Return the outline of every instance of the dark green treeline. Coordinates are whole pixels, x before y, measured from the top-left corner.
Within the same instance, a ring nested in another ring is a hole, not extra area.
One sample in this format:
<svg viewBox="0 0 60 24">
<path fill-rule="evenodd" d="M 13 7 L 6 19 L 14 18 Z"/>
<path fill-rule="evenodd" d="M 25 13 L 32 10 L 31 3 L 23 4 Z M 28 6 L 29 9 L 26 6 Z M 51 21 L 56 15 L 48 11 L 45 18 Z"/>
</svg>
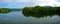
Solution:
<svg viewBox="0 0 60 24">
<path fill-rule="evenodd" d="M 56 7 L 46 6 L 41 7 L 43 6 L 36 6 L 34 7 L 24 7 L 22 11 L 24 15 L 27 15 L 25 16 L 30 15 L 30 16 L 35 15 L 36 16 L 37 15 L 44 16 L 48 16 L 52 15 L 50 16 L 55 15 L 59 15 L 60 13 L 60 7 Z"/>
</svg>

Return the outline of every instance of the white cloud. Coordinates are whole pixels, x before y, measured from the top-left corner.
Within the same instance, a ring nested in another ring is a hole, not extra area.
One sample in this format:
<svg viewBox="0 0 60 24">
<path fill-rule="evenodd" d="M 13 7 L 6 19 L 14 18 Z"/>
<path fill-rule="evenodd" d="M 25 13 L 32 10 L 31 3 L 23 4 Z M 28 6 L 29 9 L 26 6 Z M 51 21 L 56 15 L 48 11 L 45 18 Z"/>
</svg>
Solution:
<svg viewBox="0 0 60 24">
<path fill-rule="evenodd" d="M 60 5 L 59 1 L 58 3 L 57 0 L 35 0 L 35 4 L 37 5 L 44 6 L 48 5 L 51 6 L 60 6 Z"/>
</svg>

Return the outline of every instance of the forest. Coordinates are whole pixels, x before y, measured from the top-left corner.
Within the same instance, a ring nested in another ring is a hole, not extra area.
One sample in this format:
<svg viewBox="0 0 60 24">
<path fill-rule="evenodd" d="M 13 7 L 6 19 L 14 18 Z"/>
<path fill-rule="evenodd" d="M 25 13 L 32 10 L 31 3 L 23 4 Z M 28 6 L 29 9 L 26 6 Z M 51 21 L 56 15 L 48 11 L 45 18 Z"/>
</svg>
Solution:
<svg viewBox="0 0 60 24">
<path fill-rule="evenodd" d="M 0 8 L 0 13 L 7 13 L 11 11 L 10 9 L 6 8 Z"/>
<path fill-rule="evenodd" d="M 37 6 L 33 7 L 24 7 L 22 10 L 23 14 L 26 16 L 30 15 L 31 17 L 32 15 L 39 16 L 39 15 L 42 16 L 48 16 L 52 15 L 50 16 L 55 15 L 59 15 L 60 13 L 60 7 L 56 7 L 48 6 Z"/>
</svg>

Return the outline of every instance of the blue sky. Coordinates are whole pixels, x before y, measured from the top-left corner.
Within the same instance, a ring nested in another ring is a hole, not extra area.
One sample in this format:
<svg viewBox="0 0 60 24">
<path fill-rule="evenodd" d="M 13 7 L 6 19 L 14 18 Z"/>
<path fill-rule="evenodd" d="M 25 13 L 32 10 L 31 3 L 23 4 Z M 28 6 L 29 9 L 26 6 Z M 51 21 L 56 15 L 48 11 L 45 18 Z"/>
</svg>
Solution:
<svg viewBox="0 0 60 24">
<path fill-rule="evenodd" d="M 0 0 L 0 8 L 22 8 L 28 6 L 34 6 L 38 5 L 43 6 L 60 6 L 60 0 Z"/>
</svg>

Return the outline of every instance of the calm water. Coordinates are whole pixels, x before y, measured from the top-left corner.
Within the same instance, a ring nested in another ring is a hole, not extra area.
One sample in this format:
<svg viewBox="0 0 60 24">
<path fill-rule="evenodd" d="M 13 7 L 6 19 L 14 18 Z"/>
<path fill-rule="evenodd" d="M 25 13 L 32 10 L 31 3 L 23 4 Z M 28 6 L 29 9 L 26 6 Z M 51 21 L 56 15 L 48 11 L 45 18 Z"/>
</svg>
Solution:
<svg viewBox="0 0 60 24">
<path fill-rule="evenodd" d="M 34 17 L 29 16 L 31 17 L 27 17 L 22 14 L 22 11 L 17 11 L 19 12 L 13 11 L 12 12 L 4 14 L 0 13 L 0 24 L 60 24 L 60 16 L 56 15 L 55 15 L 51 17 L 50 16 L 38 18 Z"/>
</svg>

